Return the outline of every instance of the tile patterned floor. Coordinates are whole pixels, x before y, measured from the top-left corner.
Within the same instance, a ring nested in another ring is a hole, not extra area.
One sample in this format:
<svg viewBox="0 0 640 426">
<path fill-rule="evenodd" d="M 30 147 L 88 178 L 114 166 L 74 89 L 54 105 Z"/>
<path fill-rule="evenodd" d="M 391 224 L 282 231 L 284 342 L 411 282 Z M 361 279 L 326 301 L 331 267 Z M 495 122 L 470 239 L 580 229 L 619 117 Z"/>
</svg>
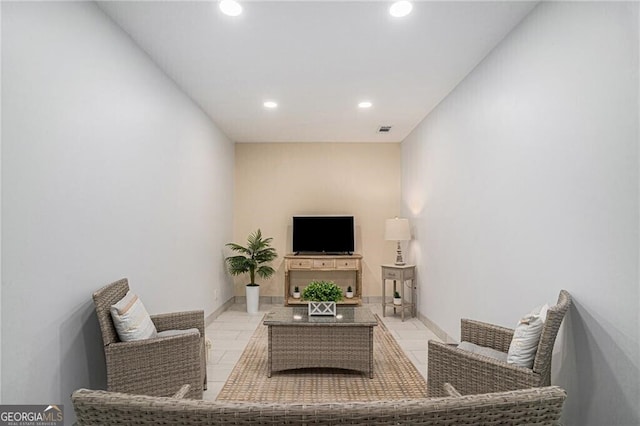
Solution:
<svg viewBox="0 0 640 426">
<path fill-rule="evenodd" d="M 215 400 L 217 396 L 243 351 L 255 329 L 260 323 L 263 317 L 274 305 L 264 304 L 260 306 L 260 312 L 255 315 L 246 314 L 246 305 L 234 304 L 211 323 L 206 330 L 206 335 L 212 342 L 212 348 L 209 352 L 209 358 L 207 366 L 208 382 L 208 388 L 204 394 L 204 400 Z M 426 378 L 427 358 L 427 341 L 431 339 L 440 340 L 421 322 L 415 318 L 407 318 L 402 322 L 399 314 L 393 315 L 392 310 L 387 307 L 387 316 L 382 318 L 382 307 L 378 304 L 365 305 L 380 317 L 401 347 L 416 367 Z"/>
</svg>

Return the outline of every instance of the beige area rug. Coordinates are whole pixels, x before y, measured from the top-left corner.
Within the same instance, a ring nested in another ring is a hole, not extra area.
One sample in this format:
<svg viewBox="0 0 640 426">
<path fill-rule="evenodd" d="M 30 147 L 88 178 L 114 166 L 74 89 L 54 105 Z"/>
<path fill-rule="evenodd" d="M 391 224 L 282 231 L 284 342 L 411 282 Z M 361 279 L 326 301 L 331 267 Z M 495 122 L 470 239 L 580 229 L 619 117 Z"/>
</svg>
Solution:
<svg viewBox="0 0 640 426">
<path fill-rule="evenodd" d="M 304 403 L 391 400 L 426 397 L 427 391 L 425 380 L 407 357 L 384 324 L 378 319 L 378 326 L 374 327 L 374 378 L 370 379 L 367 374 L 337 369 L 304 369 L 274 372 L 271 378 L 267 378 L 267 354 L 268 346 L 266 325 L 259 325 L 218 396 L 216 400 L 227 401 L 279 402 L 300 402 Z"/>
</svg>

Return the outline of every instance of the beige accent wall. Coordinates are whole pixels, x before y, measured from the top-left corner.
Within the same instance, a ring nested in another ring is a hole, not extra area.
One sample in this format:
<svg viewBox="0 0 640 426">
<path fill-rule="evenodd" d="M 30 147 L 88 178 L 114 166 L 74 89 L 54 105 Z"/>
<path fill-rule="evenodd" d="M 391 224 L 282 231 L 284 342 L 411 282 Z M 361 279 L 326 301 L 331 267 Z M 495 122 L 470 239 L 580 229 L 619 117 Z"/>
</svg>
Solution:
<svg viewBox="0 0 640 426">
<path fill-rule="evenodd" d="M 234 236 L 234 241 L 243 244 L 248 234 L 259 227 L 266 236 L 274 237 L 274 244 L 279 256 L 272 266 L 278 271 L 269 281 L 259 280 L 262 296 L 282 296 L 284 279 L 283 255 L 291 252 L 292 236 L 292 215 L 316 215 L 343 214 L 355 216 L 356 229 L 356 252 L 363 255 L 363 297 L 381 296 L 380 264 L 394 262 L 395 244 L 384 240 L 384 220 L 399 215 L 401 203 L 401 151 L 399 143 L 244 143 L 235 145 Z M 242 276 L 235 279 L 236 295 L 243 296 L 248 277 Z"/>
</svg>

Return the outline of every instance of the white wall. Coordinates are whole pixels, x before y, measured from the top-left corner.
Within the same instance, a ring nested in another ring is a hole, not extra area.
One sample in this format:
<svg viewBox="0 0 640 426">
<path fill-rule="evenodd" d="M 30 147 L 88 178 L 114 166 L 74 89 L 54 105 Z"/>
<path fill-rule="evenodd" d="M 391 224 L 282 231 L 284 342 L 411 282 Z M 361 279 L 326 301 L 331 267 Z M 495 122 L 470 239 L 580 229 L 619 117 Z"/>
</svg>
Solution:
<svg viewBox="0 0 640 426">
<path fill-rule="evenodd" d="M 572 293 L 575 303 L 567 317 L 555 349 L 553 382 L 566 388 L 569 396 L 564 410 L 568 425 L 639 425 L 639 390 L 638 163 L 638 3 L 552 2 L 540 4 L 403 142 L 403 206 L 405 215 L 413 217 L 415 237 L 410 253 L 419 266 L 420 312 L 456 339 L 460 337 L 459 319 L 467 316 L 513 328 L 519 317 L 541 303 L 555 301 L 562 287 Z"/>
<path fill-rule="evenodd" d="M 0 283 L 0 404 L 3 404 L 2 389 L 2 367 L 1 369 L 2 361 L 2 287 Z M 1 158 L 2 136 L 0 131 L 0 281 L 2 274 L 2 264 L 1 260 L 2 256 L 2 244 L 1 240 L 2 230 L 1 198 L 2 189 L 2 175 Z M 2 7 L 0 7 L 0 34 L 2 34 Z M 2 102 L 0 102 L 0 129 L 2 129 Z M 2 56 L 0 52 L 0 70 L 2 70 Z M 2 94 L 2 80 L 0 77 L 0 94 Z M 1 46 L 0 51 L 1 53 Z"/>
<path fill-rule="evenodd" d="M 106 381 L 100 334 L 91 299 L 91 292 L 112 281 L 126 276 L 151 313 L 203 308 L 208 315 L 233 296 L 233 287 L 224 270 L 222 247 L 232 237 L 233 145 L 206 116 L 92 2 L 2 2 L 2 122 L 2 386 L 4 403 L 64 403 L 69 421 L 73 412 L 68 396 L 77 387 L 101 388 Z"/>
</svg>

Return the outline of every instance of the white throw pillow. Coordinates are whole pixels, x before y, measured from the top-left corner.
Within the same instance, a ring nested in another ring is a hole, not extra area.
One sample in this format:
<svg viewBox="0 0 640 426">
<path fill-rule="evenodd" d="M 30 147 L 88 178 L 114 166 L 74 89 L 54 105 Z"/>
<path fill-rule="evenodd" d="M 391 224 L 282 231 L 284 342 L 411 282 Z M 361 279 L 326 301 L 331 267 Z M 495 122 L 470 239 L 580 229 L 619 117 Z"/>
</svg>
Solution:
<svg viewBox="0 0 640 426">
<path fill-rule="evenodd" d="M 546 316 L 549 306 L 546 304 L 526 315 L 520 320 L 515 329 L 513 338 L 510 345 L 507 357 L 507 363 L 516 365 L 528 368 L 532 368 L 539 341 Z"/>
<path fill-rule="evenodd" d="M 135 294 L 128 292 L 123 299 L 111 306 L 110 311 L 116 330 L 121 341 L 131 341 L 151 338 L 156 337 L 157 333 L 155 326 L 141 301 Z"/>
</svg>

